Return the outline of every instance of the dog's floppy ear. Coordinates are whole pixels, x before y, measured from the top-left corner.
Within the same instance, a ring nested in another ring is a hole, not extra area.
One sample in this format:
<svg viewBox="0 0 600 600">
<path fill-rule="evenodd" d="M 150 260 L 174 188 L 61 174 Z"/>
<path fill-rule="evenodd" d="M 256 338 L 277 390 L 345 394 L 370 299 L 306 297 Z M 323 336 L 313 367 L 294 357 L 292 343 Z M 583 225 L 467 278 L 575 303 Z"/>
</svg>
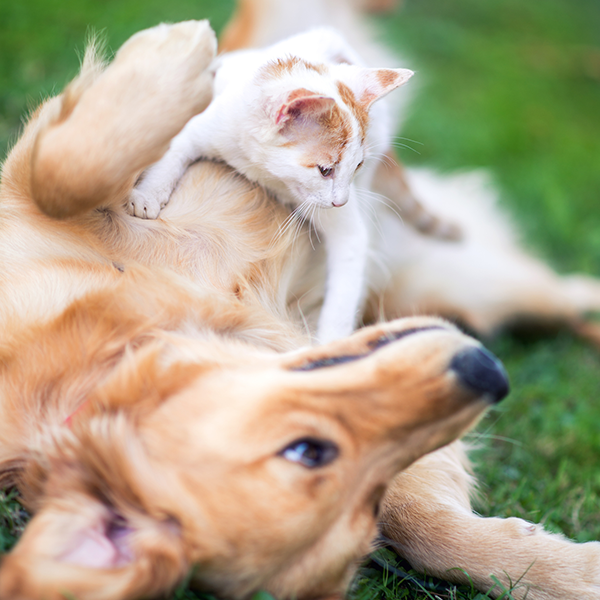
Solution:
<svg viewBox="0 0 600 600">
<path fill-rule="evenodd" d="M 70 494 L 64 497 L 50 500 L 34 517 L 12 553 L 5 557 L 0 566 L 0 599 L 29 599 L 62 600 L 66 597 L 103 599 L 139 597 L 168 591 L 187 573 L 189 566 L 185 559 L 178 525 L 168 520 L 160 521 L 143 514 L 133 513 L 124 517 L 98 500 L 82 494 Z"/>
</svg>

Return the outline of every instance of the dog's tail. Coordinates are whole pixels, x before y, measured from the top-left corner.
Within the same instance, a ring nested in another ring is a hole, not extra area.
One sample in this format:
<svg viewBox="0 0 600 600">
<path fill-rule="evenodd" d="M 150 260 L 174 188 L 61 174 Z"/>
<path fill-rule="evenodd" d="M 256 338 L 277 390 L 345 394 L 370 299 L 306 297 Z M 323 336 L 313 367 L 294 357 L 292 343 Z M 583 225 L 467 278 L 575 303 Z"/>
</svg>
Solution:
<svg viewBox="0 0 600 600">
<path fill-rule="evenodd" d="M 93 46 L 87 51 L 79 77 L 71 83 L 51 110 L 42 111 L 31 158 L 31 191 L 34 200 L 42 211 L 55 218 L 63 218 L 82 213 L 96 207 L 124 201 L 141 171 L 164 154 L 171 140 L 190 118 L 205 108 L 212 97 L 212 74 L 210 67 L 215 51 L 215 37 L 207 22 L 190 21 L 171 26 L 163 25 L 137 33 L 120 49 L 112 63 L 105 69 Z"/>
</svg>

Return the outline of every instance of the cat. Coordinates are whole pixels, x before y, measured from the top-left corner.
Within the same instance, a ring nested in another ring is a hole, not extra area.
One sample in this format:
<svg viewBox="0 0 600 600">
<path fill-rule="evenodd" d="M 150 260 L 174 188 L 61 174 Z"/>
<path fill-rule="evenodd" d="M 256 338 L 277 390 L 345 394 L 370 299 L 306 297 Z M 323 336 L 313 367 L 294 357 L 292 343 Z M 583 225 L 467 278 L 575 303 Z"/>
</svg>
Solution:
<svg viewBox="0 0 600 600">
<path fill-rule="evenodd" d="M 414 74 L 409 69 L 367 68 L 339 34 L 334 29 L 320 28 L 287 39 L 265 49 L 240 51 L 222 55 L 217 66 L 214 99 L 206 110 L 192 119 L 174 139 L 163 158 L 146 170 L 129 199 L 128 212 L 143 218 L 156 218 L 188 165 L 200 157 L 223 160 L 250 179 L 271 191 L 279 201 L 292 206 L 301 218 L 309 218 L 325 244 L 327 271 L 326 292 L 317 330 L 317 339 L 323 343 L 349 335 L 354 329 L 367 289 L 365 270 L 370 238 L 368 209 L 373 196 L 357 198 L 359 189 L 369 190 L 378 156 L 391 147 L 390 123 L 385 103 L 377 101 L 403 84 Z"/>
</svg>

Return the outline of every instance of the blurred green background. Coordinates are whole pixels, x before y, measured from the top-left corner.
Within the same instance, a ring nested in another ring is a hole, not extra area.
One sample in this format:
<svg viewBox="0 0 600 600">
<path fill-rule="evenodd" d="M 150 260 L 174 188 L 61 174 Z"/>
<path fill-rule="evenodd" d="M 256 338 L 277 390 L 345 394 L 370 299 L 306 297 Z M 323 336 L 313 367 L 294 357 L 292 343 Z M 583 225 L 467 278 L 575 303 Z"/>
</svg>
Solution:
<svg viewBox="0 0 600 600">
<path fill-rule="evenodd" d="M 488 168 L 498 185 L 503 205 L 512 216 L 529 248 L 562 272 L 581 271 L 600 277 L 600 0 L 405 0 L 392 15 L 376 18 L 382 38 L 405 57 L 402 66 L 415 68 L 422 88 L 402 132 L 414 150 L 399 149 L 399 157 L 408 164 L 427 165 L 443 170 Z M 505 361 L 514 388 L 508 400 L 485 419 L 471 439 L 478 446 L 474 454 L 484 497 L 477 507 L 484 514 L 524 517 L 581 541 L 600 539 L 600 469 L 596 468 L 600 451 L 600 353 L 563 331 L 547 337 L 503 335 L 487 344 Z M 160 22 L 208 17 L 218 32 L 232 11 L 233 0 L 145 0 L 64 0 L 56 3 L 45 0 L 0 1 L 0 158 L 18 134 L 22 117 L 45 96 L 58 92 L 76 72 L 88 32 L 102 32 L 113 51 L 133 32 Z M 371 588 L 390 597 L 433 597 L 417 591 L 372 583 Z M 475 598 L 464 590 L 453 597 Z M 8 528 L 3 533 L 9 545 L 11 538 Z"/>
</svg>

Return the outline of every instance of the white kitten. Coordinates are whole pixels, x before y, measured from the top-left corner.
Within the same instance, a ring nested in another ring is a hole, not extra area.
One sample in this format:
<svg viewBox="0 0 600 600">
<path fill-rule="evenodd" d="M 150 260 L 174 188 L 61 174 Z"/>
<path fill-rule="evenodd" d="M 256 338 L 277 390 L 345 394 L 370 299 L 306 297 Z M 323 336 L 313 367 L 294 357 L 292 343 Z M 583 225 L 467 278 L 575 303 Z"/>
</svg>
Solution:
<svg viewBox="0 0 600 600">
<path fill-rule="evenodd" d="M 346 336 L 353 331 L 366 291 L 365 269 L 369 244 L 365 199 L 358 200 L 354 183 L 355 175 L 358 187 L 369 189 L 376 161 L 370 152 L 385 152 L 391 145 L 391 134 L 385 104 L 373 103 L 408 80 L 414 73 L 405 69 L 373 69 L 360 66 L 360 60 L 333 29 L 318 29 L 290 38 L 263 50 L 248 50 L 222 55 L 215 78 L 215 97 L 207 109 L 192 119 L 172 142 L 169 150 L 160 161 L 148 169 L 132 194 L 128 208 L 131 213 L 142 218 L 156 218 L 188 165 L 200 157 L 222 159 L 250 179 L 272 191 L 281 202 L 293 205 L 302 216 L 311 218 L 314 227 L 322 234 L 327 254 L 327 287 L 317 333 L 318 341 L 325 342 Z"/>
</svg>

